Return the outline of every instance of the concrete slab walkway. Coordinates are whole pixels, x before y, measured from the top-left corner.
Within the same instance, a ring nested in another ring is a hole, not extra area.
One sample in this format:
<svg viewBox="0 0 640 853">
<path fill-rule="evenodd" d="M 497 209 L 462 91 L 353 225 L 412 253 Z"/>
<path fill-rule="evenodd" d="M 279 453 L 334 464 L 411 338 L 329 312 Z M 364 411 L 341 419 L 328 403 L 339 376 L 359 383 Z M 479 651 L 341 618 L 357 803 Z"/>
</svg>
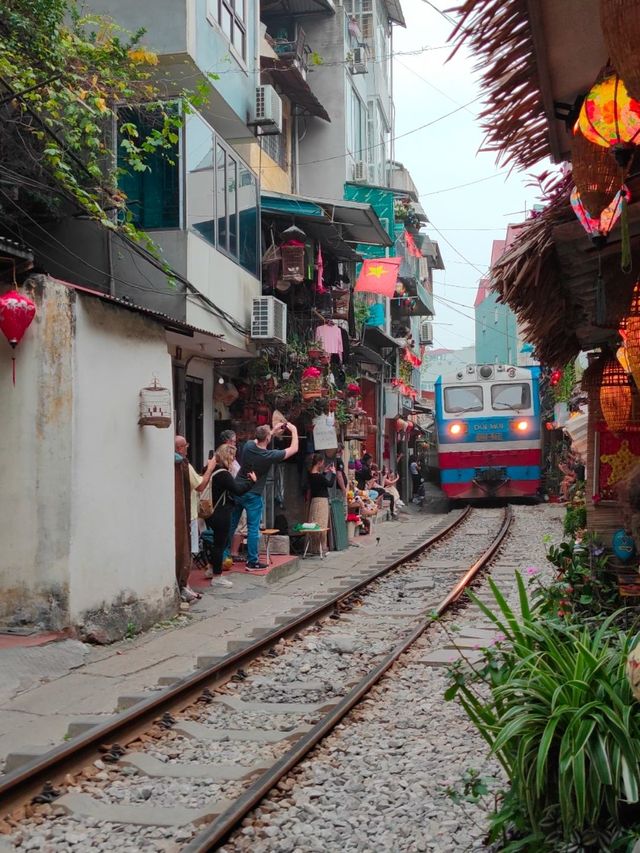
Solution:
<svg viewBox="0 0 640 853">
<path fill-rule="evenodd" d="M 228 644 L 249 640 L 256 628 L 272 628 L 288 613 L 311 606 L 312 600 L 330 596 L 331 590 L 367 574 L 393 557 L 398 557 L 416 546 L 446 521 L 446 517 L 423 514 L 412 508 L 398 520 L 377 524 L 371 536 L 356 538 L 357 545 L 342 552 L 330 552 L 326 559 L 312 558 L 298 561 L 294 573 L 267 584 L 260 577 L 238 572 L 231 574 L 233 588 L 204 587 L 202 599 L 192 605 L 190 612 L 158 626 L 146 633 L 107 647 L 93 647 L 74 640 L 66 640 L 30 648 L 0 648 L 0 765 L 9 753 L 34 744 L 52 746 L 63 740 L 70 724 L 95 717 L 96 723 L 115 711 L 120 697 L 156 689 L 160 678 L 185 675 L 194 670 L 198 658 L 221 656 L 226 653 Z"/>
</svg>

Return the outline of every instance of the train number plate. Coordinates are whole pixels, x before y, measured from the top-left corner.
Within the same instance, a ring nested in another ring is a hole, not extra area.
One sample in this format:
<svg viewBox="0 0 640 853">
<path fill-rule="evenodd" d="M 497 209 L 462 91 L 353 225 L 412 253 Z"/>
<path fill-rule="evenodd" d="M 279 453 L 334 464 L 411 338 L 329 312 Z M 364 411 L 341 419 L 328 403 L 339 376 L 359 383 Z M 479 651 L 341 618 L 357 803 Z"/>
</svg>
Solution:
<svg viewBox="0 0 640 853">
<path fill-rule="evenodd" d="M 485 433 L 483 434 L 476 434 L 476 441 L 500 441 L 503 437 L 501 433 Z"/>
</svg>

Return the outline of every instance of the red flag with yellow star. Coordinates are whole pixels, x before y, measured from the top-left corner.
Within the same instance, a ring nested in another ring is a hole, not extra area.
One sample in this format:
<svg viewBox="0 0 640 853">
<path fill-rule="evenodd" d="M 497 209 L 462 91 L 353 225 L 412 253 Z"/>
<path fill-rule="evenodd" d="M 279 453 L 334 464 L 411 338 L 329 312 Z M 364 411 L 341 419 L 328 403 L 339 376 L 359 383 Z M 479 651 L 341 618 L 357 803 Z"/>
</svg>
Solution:
<svg viewBox="0 0 640 853">
<path fill-rule="evenodd" d="M 394 296 L 398 273 L 402 258 L 398 257 L 370 259 L 364 261 L 357 280 L 355 291 L 377 293 L 390 297 Z"/>
</svg>

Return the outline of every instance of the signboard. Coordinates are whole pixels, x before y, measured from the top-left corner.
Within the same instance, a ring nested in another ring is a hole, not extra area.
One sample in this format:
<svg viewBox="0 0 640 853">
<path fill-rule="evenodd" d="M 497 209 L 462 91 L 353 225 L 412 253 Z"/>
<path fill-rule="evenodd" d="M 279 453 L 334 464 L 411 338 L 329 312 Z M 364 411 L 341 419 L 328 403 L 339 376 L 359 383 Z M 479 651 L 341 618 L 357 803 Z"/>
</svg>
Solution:
<svg viewBox="0 0 640 853">
<path fill-rule="evenodd" d="M 331 416 L 323 415 L 315 418 L 313 422 L 313 429 L 314 445 L 316 450 L 336 449 L 338 445 L 337 436 L 335 428 L 335 419 Z"/>
</svg>

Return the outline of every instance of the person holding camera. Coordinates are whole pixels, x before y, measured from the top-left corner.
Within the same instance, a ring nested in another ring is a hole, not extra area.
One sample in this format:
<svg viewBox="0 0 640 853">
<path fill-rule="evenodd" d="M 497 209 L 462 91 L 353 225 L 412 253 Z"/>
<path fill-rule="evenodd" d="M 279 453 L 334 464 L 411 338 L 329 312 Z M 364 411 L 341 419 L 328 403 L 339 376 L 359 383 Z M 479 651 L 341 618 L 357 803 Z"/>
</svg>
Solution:
<svg viewBox="0 0 640 853">
<path fill-rule="evenodd" d="M 235 480 L 239 485 L 250 484 L 247 492 L 235 498 L 236 505 L 232 515 L 230 531 L 233 536 L 243 510 L 246 510 L 247 522 L 247 560 L 246 567 L 248 571 L 257 571 L 267 568 L 267 564 L 259 562 L 259 551 L 260 523 L 263 512 L 263 493 L 272 465 L 282 462 L 298 453 L 299 442 L 297 428 L 292 424 L 287 422 L 279 424 L 272 429 L 269 425 L 257 426 L 254 440 L 245 443 L 240 460 L 240 469 Z M 271 450 L 267 449 L 272 439 L 281 435 L 286 428 L 291 434 L 291 445 L 284 450 Z M 253 472 L 256 478 L 254 483 L 249 476 Z"/>
<path fill-rule="evenodd" d="M 311 465 L 308 477 L 310 502 L 308 516 L 308 522 L 317 524 L 320 528 L 329 528 L 329 490 L 336 482 L 336 472 L 334 464 L 326 465 L 322 453 L 314 453 L 311 460 Z M 327 534 L 323 533 L 318 537 L 312 537 L 317 541 L 313 543 L 319 554 L 327 550 Z"/>
</svg>

